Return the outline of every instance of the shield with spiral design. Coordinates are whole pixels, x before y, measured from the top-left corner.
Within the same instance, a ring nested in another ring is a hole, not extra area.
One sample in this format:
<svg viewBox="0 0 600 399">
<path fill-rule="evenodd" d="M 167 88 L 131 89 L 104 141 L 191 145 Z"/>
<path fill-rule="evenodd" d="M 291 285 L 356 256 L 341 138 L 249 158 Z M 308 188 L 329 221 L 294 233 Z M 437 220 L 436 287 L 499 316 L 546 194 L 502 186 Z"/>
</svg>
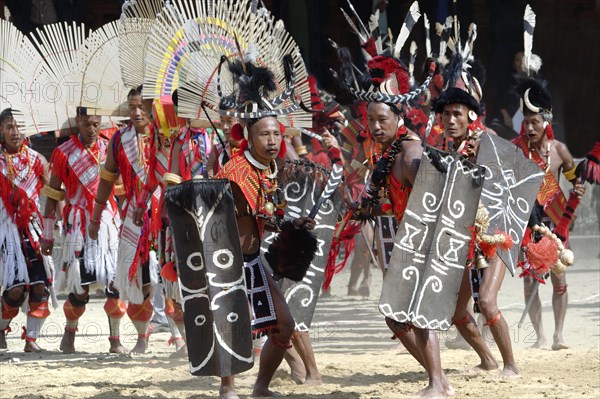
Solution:
<svg viewBox="0 0 600 399">
<path fill-rule="evenodd" d="M 428 146 L 422 157 L 420 165 L 404 216 L 400 222 L 387 272 L 385 276 L 379 307 L 381 313 L 399 322 L 410 323 L 420 328 L 447 330 L 451 325 L 463 273 L 466 265 L 471 237 L 470 227 L 473 226 L 483 183 L 483 169 L 455 154 L 450 154 Z"/>
</svg>

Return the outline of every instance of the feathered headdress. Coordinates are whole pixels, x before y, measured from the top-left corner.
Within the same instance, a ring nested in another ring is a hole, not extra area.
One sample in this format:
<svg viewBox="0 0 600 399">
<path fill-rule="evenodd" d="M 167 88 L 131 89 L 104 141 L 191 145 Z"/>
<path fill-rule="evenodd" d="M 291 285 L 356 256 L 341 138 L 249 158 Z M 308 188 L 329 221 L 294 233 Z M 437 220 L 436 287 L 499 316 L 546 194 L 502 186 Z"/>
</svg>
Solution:
<svg viewBox="0 0 600 399">
<path fill-rule="evenodd" d="M 34 78 L 36 66 L 43 62 L 42 58 L 28 38 L 23 35 L 13 24 L 0 18 L 0 88 L 0 112 L 10 107 L 13 116 L 22 132 L 28 135 L 44 132 L 49 123 L 47 116 L 48 107 L 44 101 L 40 101 L 41 89 L 47 81 L 47 75 L 42 77 L 36 82 Z M 36 110 L 41 110 L 47 112 L 32 113 Z"/>
<path fill-rule="evenodd" d="M 284 125 L 292 127 L 310 127 L 312 116 L 302 110 L 300 104 L 310 104 L 310 96 L 304 64 L 298 47 L 281 22 L 276 20 L 265 8 L 257 9 L 254 1 L 248 0 L 238 1 L 230 0 L 219 2 L 204 0 L 198 3 L 197 16 L 191 20 L 183 18 L 186 6 L 178 2 L 164 10 L 165 18 L 159 17 L 156 22 L 165 20 L 178 30 L 162 46 L 168 46 L 171 52 L 162 53 L 168 75 L 162 79 L 164 83 L 178 86 L 178 112 L 180 116 L 195 119 L 206 118 L 205 112 L 212 118 L 220 113 L 244 119 L 254 119 L 269 115 L 279 116 Z"/>
<path fill-rule="evenodd" d="M 43 61 L 36 65 L 34 79 L 44 81 L 51 82 L 47 87 L 52 87 L 52 95 L 46 95 L 45 103 L 52 109 L 48 110 L 38 109 L 34 110 L 33 115 L 38 115 L 38 118 L 49 118 L 43 130 L 48 131 L 59 130 L 63 132 L 72 133 L 71 129 L 76 129 L 77 106 L 80 106 L 84 91 L 84 82 L 78 64 L 78 57 L 85 41 L 90 32 L 82 25 L 63 23 L 45 25 L 42 29 L 38 29 L 31 37 L 41 55 Z M 91 92 L 85 94 L 90 96 L 95 87 L 88 87 Z"/>
<path fill-rule="evenodd" d="M 338 57 L 340 61 L 339 77 L 342 83 L 355 99 L 369 102 L 373 101 L 394 104 L 406 103 L 416 98 L 426 89 L 432 78 L 433 72 L 430 68 L 426 81 L 412 92 L 410 82 L 408 70 L 399 59 L 401 51 L 412 29 L 417 22 L 421 15 L 416 0 L 411 6 L 391 52 L 384 52 L 379 35 L 378 24 L 378 12 L 371 16 L 368 29 L 363 25 L 350 3 L 350 8 L 359 22 L 360 30 L 342 8 L 343 13 L 351 27 L 359 37 L 363 49 L 367 58 L 368 76 L 362 77 L 362 86 L 367 86 L 365 91 L 356 84 L 357 80 L 354 74 L 352 62 L 349 51 L 342 49 L 338 49 Z"/>
</svg>

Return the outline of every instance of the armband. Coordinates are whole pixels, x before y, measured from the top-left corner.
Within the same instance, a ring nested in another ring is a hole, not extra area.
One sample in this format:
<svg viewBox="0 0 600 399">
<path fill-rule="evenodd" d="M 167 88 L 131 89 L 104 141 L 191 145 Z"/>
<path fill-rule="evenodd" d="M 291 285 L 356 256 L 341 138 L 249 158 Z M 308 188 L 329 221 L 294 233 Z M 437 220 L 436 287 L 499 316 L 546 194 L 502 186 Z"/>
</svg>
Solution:
<svg viewBox="0 0 600 399">
<path fill-rule="evenodd" d="M 117 196 L 121 196 L 125 195 L 126 191 L 125 193 L 124 185 L 122 184 L 116 184 L 114 188 L 114 194 Z"/>
<path fill-rule="evenodd" d="M 47 197 L 56 201 L 62 201 L 65 197 L 65 191 L 61 189 L 62 190 L 58 190 L 51 187 L 47 185 L 45 185 L 42 190 L 40 194 L 47 196 Z"/>
<path fill-rule="evenodd" d="M 162 181 L 165 186 L 168 185 L 176 185 L 181 183 L 182 181 L 182 177 L 176 174 L 172 173 L 165 173 L 162 179 Z"/>
<path fill-rule="evenodd" d="M 118 173 L 116 172 L 111 172 L 106 169 L 104 165 L 101 169 L 100 174 L 101 179 L 103 179 L 109 182 L 114 182 L 116 181 L 118 177 Z"/>
<path fill-rule="evenodd" d="M 295 150 L 298 156 L 308 155 L 307 147 L 304 145 L 296 147 L 295 146 Z"/>
<path fill-rule="evenodd" d="M 577 166 L 572 166 L 574 167 L 567 171 L 563 170 L 563 174 L 568 181 L 571 181 L 576 179 L 576 173 L 575 175 L 576 167 Z"/>
</svg>

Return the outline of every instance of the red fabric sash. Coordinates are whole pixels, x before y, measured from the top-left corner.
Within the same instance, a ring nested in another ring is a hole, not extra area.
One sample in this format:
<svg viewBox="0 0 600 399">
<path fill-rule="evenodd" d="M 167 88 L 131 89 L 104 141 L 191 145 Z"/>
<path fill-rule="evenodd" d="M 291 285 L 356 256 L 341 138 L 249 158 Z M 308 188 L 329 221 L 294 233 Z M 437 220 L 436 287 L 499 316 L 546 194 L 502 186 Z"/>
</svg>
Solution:
<svg viewBox="0 0 600 399">
<path fill-rule="evenodd" d="M 17 157 L 13 156 L 13 162 L 18 163 L 17 168 L 19 169 L 28 162 L 28 166 L 24 167 L 19 173 L 19 177 L 9 177 L 8 158 L 8 154 L 3 151 L 0 155 L 0 197 L 4 206 L 21 233 L 28 231 L 27 227 L 32 217 L 36 216 L 42 226 L 42 216 L 39 207 L 39 198 L 41 190 L 44 184 L 44 168 L 42 163 L 40 154 L 23 144 L 22 153 Z"/>
<path fill-rule="evenodd" d="M 566 208 L 567 201 L 560 187 L 558 182 L 549 169 L 545 175 L 541 186 L 537 196 L 538 203 L 543 206 L 545 212 L 550 218 L 555 225 L 557 226 Z M 537 151 L 529 152 L 528 141 L 527 137 L 520 136 L 513 140 L 514 144 L 521 148 L 526 157 L 530 157 L 542 170 L 546 170 L 547 166 L 546 162 L 543 161 Z"/>
</svg>

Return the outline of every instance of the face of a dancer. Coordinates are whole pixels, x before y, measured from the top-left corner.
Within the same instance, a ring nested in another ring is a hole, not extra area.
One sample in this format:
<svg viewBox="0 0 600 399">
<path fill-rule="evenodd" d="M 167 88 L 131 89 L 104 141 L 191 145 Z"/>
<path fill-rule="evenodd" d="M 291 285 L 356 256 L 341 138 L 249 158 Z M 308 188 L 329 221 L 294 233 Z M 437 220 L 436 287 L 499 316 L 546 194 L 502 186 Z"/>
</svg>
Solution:
<svg viewBox="0 0 600 399">
<path fill-rule="evenodd" d="M 253 156 L 260 162 L 265 165 L 269 165 L 270 161 L 275 159 L 278 155 L 282 141 L 282 136 L 278 120 L 274 117 L 266 117 L 257 121 L 250 127 L 248 140 L 249 139 L 250 150 Z"/>
<path fill-rule="evenodd" d="M 86 115 L 78 116 L 76 120 L 78 129 L 82 139 L 84 145 L 89 146 L 93 144 L 96 140 L 100 131 L 101 117 L 99 116 Z"/>
<path fill-rule="evenodd" d="M 533 145 L 537 145 L 541 143 L 544 137 L 545 133 L 544 120 L 542 115 L 536 114 L 526 114 L 524 117 L 524 128 L 530 143 Z"/>
<path fill-rule="evenodd" d="M 128 98 L 128 104 L 129 116 L 137 132 L 141 133 L 147 131 L 150 124 L 150 117 L 152 104 L 152 100 L 143 101 L 141 95 L 134 95 L 129 97 Z"/>
<path fill-rule="evenodd" d="M 4 140 L 3 145 L 8 153 L 16 153 L 20 149 L 23 142 L 24 138 L 19 130 L 15 119 L 11 117 L 8 117 L 4 119 L 0 125 L 0 133 L 3 137 Z"/>
<path fill-rule="evenodd" d="M 444 126 L 445 136 L 456 142 L 459 142 L 463 140 L 467 137 L 469 121 L 468 115 L 469 109 L 466 105 L 453 103 L 455 104 L 448 104 L 444 106 L 442 114 L 442 122 Z"/>
<path fill-rule="evenodd" d="M 381 144 L 386 147 L 394 141 L 399 127 L 400 117 L 395 114 L 387 104 L 373 102 L 368 104 L 367 110 L 368 118 L 368 127 L 374 141 Z"/>
<path fill-rule="evenodd" d="M 229 144 L 233 147 L 239 147 L 239 141 L 233 139 L 230 134 L 231 127 L 238 122 L 237 118 L 231 116 L 225 115 L 220 115 L 220 125 L 225 137 Z"/>
</svg>

